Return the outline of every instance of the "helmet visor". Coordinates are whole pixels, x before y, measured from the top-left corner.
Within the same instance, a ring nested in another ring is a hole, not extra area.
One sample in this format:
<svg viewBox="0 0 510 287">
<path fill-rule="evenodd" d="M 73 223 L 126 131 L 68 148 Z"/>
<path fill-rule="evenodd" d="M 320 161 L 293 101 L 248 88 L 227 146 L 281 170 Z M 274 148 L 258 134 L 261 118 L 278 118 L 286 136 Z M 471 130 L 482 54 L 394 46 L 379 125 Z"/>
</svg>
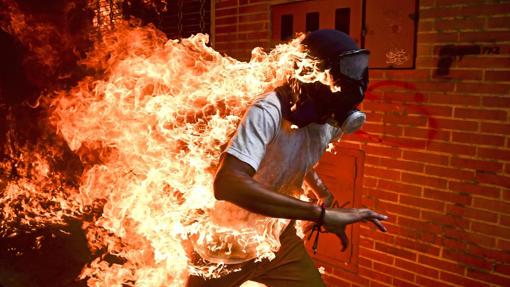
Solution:
<svg viewBox="0 0 510 287">
<path fill-rule="evenodd" d="M 363 79 L 365 71 L 368 68 L 369 54 L 368 50 L 358 50 L 342 54 L 338 57 L 337 64 L 338 65 L 336 70 L 340 72 L 341 74 L 358 81 Z"/>
</svg>

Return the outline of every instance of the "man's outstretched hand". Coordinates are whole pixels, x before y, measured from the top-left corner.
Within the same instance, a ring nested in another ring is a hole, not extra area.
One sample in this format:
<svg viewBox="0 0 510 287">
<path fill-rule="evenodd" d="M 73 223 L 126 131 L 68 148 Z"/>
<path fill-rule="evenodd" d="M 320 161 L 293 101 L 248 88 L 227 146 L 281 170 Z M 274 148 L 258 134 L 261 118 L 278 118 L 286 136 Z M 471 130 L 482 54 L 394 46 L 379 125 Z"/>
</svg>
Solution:
<svg viewBox="0 0 510 287">
<path fill-rule="evenodd" d="M 342 251 L 346 250 L 349 242 L 345 230 L 346 226 L 353 223 L 362 222 L 372 222 L 380 231 L 385 232 L 387 231 L 386 227 L 380 222 L 389 218 L 385 215 L 379 214 L 369 209 L 363 208 L 327 208 L 325 212 L 323 227 L 327 232 L 334 233 L 339 237 L 342 243 Z"/>
</svg>

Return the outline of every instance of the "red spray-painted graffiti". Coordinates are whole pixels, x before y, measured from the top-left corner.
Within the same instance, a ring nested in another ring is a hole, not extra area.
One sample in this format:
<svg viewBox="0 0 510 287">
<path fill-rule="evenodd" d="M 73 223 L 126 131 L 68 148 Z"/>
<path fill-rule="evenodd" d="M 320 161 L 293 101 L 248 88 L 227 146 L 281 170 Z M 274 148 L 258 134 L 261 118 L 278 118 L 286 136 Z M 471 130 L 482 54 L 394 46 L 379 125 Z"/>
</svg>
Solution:
<svg viewBox="0 0 510 287">
<path fill-rule="evenodd" d="M 426 140 L 422 141 L 402 140 L 389 137 L 370 134 L 363 130 L 356 132 L 355 136 L 368 142 L 372 142 L 401 147 L 412 148 L 424 148 L 429 142 L 435 138 L 438 132 L 438 124 L 436 119 L 431 116 L 425 105 L 419 105 L 425 101 L 426 101 L 426 98 L 422 93 L 418 91 L 415 85 L 407 82 L 390 80 L 386 80 L 377 82 L 369 86 L 365 96 L 365 101 L 380 101 L 394 105 L 395 113 L 399 113 L 403 115 L 407 114 L 408 110 L 409 104 L 419 104 L 412 106 L 415 112 L 427 118 L 428 123 Z M 393 100 L 385 98 L 384 96 L 376 92 L 380 88 L 393 87 L 406 90 L 412 93 L 409 98 L 409 101 L 395 102 Z M 406 124 L 404 121 L 402 124 Z"/>
</svg>

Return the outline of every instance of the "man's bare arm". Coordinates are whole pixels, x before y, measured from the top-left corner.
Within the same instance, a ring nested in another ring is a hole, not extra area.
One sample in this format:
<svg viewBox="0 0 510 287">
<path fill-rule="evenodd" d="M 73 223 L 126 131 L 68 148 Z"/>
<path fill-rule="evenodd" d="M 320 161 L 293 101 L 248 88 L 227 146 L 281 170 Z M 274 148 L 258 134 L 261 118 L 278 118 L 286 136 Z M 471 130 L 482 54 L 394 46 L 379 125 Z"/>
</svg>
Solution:
<svg viewBox="0 0 510 287">
<path fill-rule="evenodd" d="M 255 172 L 253 168 L 249 165 L 228 154 L 222 158 L 214 183 L 214 187 L 215 197 L 219 200 L 225 200 L 233 203 L 252 212 L 272 217 L 313 221 L 320 221 L 322 208 L 312 203 L 302 201 L 285 195 L 274 192 L 264 187 L 252 178 Z M 342 241 L 343 249 L 347 247 L 348 241 L 345 231 L 345 227 L 350 224 L 362 221 L 370 221 L 380 230 L 384 232 L 387 230 L 380 221 L 387 219 L 387 216 L 380 214 L 368 209 L 356 209 L 326 208 L 324 213 L 324 217 L 322 222 L 325 229 L 329 232 L 337 234 Z"/>
<path fill-rule="evenodd" d="M 269 190 L 257 182 L 252 177 L 255 172 L 251 166 L 239 160 L 231 155 L 227 154 L 222 158 L 214 183 L 214 187 L 215 197 L 219 200 L 226 200 L 252 212 L 272 217 L 313 221 L 318 221 L 321 213 L 321 208 L 313 204 L 285 195 Z"/>
<path fill-rule="evenodd" d="M 305 181 L 309 187 L 310 187 L 320 203 L 323 203 L 327 207 L 331 207 L 334 201 L 334 197 L 318 174 L 315 169 L 312 168 L 305 176 Z"/>
</svg>

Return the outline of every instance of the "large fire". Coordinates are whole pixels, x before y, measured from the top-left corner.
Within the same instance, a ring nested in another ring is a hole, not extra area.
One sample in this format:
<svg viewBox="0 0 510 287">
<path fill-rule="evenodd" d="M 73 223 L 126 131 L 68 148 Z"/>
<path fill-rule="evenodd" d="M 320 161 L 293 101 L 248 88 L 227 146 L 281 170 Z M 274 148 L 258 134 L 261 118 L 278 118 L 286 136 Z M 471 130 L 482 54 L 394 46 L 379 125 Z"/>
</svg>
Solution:
<svg viewBox="0 0 510 287">
<path fill-rule="evenodd" d="M 84 78 L 71 90 L 53 92 L 40 101 L 48 106 L 50 122 L 72 151 L 79 157 L 84 168 L 78 188 L 67 186 L 51 169 L 52 152 L 41 155 L 39 151 L 24 151 L 21 155 L 29 157 L 31 176 L 20 176 L 6 183 L 0 202 L 2 230 L 9 231 L 5 236 L 15 236 L 19 226 L 39 227 L 49 223 L 64 224 L 64 216 L 82 219 L 90 250 L 105 251 L 81 271 L 81 277 L 86 278 L 89 286 L 182 286 L 191 273 L 211 278 L 230 271 L 222 262 L 204 263 L 189 257 L 194 246 L 213 252 L 232 252 L 255 244 L 258 258 L 272 258 L 276 243 L 267 238 L 268 230 L 259 230 L 254 226 L 227 220 L 212 220 L 211 210 L 218 208 L 212 192 L 213 176 L 223 147 L 228 141 L 248 104 L 257 96 L 278 86 L 293 77 L 305 82 L 316 81 L 330 84 L 330 74 L 318 72 L 317 63 L 307 55 L 300 44 L 301 36 L 266 53 L 260 48 L 253 49 L 250 62 L 242 62 L 221 54 L 207 45 L 208 36 L 199 34 L 181 40 L 168 40 L 163 33 L 150 26 L 139 27 L 119 22 L 114 31 L 102 36 L 82 64 L 95 72 L 96 76 Z M 105 259 L 107 253 L 120 259 L 113 263 Z M 82 216 L 92 210 L 101 210 L 94 216 Z"/>
</svg>

